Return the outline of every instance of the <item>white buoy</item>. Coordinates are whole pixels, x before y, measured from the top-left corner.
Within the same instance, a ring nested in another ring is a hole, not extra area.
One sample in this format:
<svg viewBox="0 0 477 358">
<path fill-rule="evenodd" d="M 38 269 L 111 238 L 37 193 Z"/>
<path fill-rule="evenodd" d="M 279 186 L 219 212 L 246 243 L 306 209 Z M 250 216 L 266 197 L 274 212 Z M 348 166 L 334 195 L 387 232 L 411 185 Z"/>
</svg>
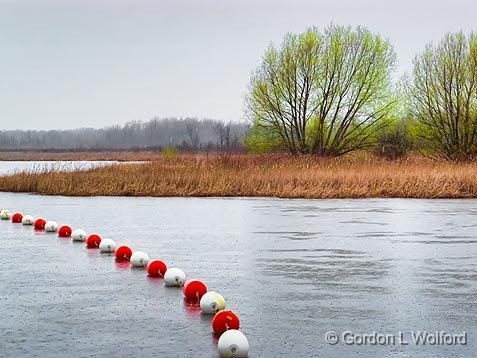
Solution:
<svg viewBox="0 0 477 358">
<path fill-rule="evenodd" d="M 34 221 L 34 218 L 30 215 L 25 215 L 24 217 L 23 215 L 22 221 L 22 225 L 33 225 Z"/>
<path fill-rule="evenodd" d="M 166 286 L 183 286 L 186 280 L 186 275 L 181 269 L 172 267 L 173 268 L 168 268 L 164 276 L 164 281 Z"/>
<path fill-rule="evenodd" d="M 131 256 L 130 261 L 133 267 L 143 267 L 147 266 L 148 262 L 149 262 L 149 258 L 148 254 L 145 253 L 140 251 L 135 251 Z"/>
<path fill-rule="evenodd" d="M 207 314 L 214 314 L 219 311 L 225 309 L 225 301 L 222 295 L 212 291 L 209 291 L 202 296 L 200 300 L 200 306 L 202 313 Z"/>
<path fill-rule="evenodd" d="M 101 253 L 114 253 L 115 250 L 117 246 L 116 242 L 110 239 L 102 239 L 99 245 L 99 249 Z"/>
<path fill-rule="evenodd" d="M 87 234 L 85 230 L 81 229 L 76 229 L 71 233 L 72 241 L 75 241 L 82 242 L 86 240 Z"/>
<path fill-rule="evenodd" d="M 249 347 L 249 343 L 245 335 L 241 331 L 232 329 L 224 332 L 220 337 L 218 343 L 218 348 L 220 357 L 227 357 L 242 358 L 248 356 Z"/>
<path fill-rule="evenodd" d="M 47 221 L 45 225 L 45 231 L 48 232 L 56 232 L 58 229 L 58 223 L 54 221 Z"/>
<path fill-rule="evenodd" d="M 0 219 L 3 220 L 9 220 L 11 215 L 9 210 L 1 210 L 0 213 Z"/>
</svg>

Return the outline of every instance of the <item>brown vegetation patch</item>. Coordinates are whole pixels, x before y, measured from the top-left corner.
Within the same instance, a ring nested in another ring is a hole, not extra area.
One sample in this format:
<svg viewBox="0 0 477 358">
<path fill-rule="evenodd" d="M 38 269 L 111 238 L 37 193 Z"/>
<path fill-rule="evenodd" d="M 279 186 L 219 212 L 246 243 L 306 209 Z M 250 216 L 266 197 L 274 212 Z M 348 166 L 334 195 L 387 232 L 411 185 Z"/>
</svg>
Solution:
<svg viewBox="0 0 477 358">
<path fill-rule="evenodd" d="M 154 161 L 141 164 L 122 164 L 88 170 L 73 172 L 56 171 L 36 174 L 21 173 L 0 178 L 0 190 L 14 192 L 28 192 L 51 195 L 92 196 L 102 195 L 109 196 L 257 196 L 291 198 L 356 198 L 379 197 L 424 198 L 470 198 L 477 197 L 477 166 L 473 163 L 462 163 L 458 164 L 434 161 L 419 157 L 415 157 L 405 160 L 391 162 L 368 156 L 351 156 L 338 158 L 296 157 L 274 155 L 266 156 L 234 155 L 181 155 L 174 158 L 157 157 Z"/>
</svg>

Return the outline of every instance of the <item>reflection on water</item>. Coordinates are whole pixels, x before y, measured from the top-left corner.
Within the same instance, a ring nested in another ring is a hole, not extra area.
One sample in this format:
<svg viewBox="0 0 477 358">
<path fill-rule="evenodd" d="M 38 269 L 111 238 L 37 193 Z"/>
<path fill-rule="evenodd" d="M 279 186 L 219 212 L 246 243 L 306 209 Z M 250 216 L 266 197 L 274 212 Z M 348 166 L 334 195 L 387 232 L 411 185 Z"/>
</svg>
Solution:
<svg viewBox="0 0 477 358">
<path fill-rule="evenodd" d="M 250 341 L 252 357 L 474 357 L 477 330 L 477 307 L 474 302 L 477 291 L 477 239 L 474 228 L 477 222 L 477 200 L 403 200 L 399 199 L 345 200 L 210 199 L 158 198 L 67 198 L 1 193 L 0 205 L 70 224 L 132 246 L 185 271 L 188 276 L 203 279 L 211 290 L 220 292 L 226 299 L 229 307 L 240 314 L 243 329 Z M 47 234 L 32 233 L 31 229 L 0 221 L 0 251 L 3 255 L 0 276 L 0 291 L 4 296 L 0 310 L 0 347 L 11 355 L 34 351 L 41 355 L 104 356 L 160 356 L 174 357 L 217 355 L 209 317 L 202 316 L 195 306 L 184 305 L 180 288 L 165 288 L 161 280 L 147 278 L 142 270 L 132 270 L 129 264 L 117 264 L 112 255 L 105 255 Z M 327 345 L 323 335 L 329 330 L 362 333 L 372 332 L 393 333 L 416 330 L 442 330 L 453 333 L 468 332 L 468 346 L 369 346 Z M 87 333 L 93 329 L 101 334 L 100 341 Z"/>
<path fill-rule="evenodd" d="M 311 239 L 316 238 L 318 237 L 320 233 L 318 232 L 294 231 L 296 232 L 290 231 L 278 231 L 280 232 L 274 231 L 258 231 L 254 233 L 257 234 L 261 234 L 277 236 L 281 236 L 287 238 L 291 240 L 307 240 Z"/>
<path fill-rule="evenodd" d="M 309 255 L 302 257 L 297 257 L 283 256 L 272 259 L 262 259 L 258 260 L 258 267 L 262 267 L 264 273 L 268 276 L 272 276 L 290 279 L 292 282 L 305 281 L 304 284 L 318 287 L 321 289 L 326 288 L 329 290 L 328 294 L 332 293 L 338 297 L 343 294 L 350 293 L 376 292 L 377 291 L 383 292 L 387 289 L 379 281 L 385 276 L 390 265 L 388 263 L 376 260 L 371 260 L 364 257 L 360 257 L 360 253 L 354 252 L 349 255 L 343 254 L 336 255 L 336 251 L 331 250 L 325 255 Z"/>
<path fill-rule="evenodd" d="M 25 171 L 32 173 L 45 172 L 55 170 L 67 171 L 84 170 L 120 163 L 116 161 L 0 161 L 0 176 L 12 174 Z"/>
</svg>

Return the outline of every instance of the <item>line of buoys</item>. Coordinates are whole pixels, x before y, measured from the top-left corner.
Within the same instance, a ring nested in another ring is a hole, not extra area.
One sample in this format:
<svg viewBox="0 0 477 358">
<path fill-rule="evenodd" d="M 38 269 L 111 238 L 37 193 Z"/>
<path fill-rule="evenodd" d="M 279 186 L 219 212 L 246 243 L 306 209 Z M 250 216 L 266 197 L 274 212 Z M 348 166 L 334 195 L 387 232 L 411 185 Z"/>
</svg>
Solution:
<svg viewBox="0 0 477 358">
<path fill-rule="evenodd" d="M 12 215 L 11 219 L 12 223 L 21 223 L 23 218 L 23 215 L 21 213 L 17 212 L 16 212 Z"/>
<path fill-rule="evenodd" d="M 115 249 L 115 255 L 116 261 L 120 262 L 123 261 L 130 261 L 130 259 L 132 255 L 132 249 L 125 245 L 121 245 Z"/>
<path fill-rule="evenodd" d="M 130 260 L 132 266 L 137 267 L 146 267 L 149 261 L 149 256 L 145 253 L 141 251 L 136 251 L 131 255 Z"/>
<path fill-rule="evenodd" d="M 0 219 L 3 220 L 9 220 L 10 218 L 10 211 L 5 209 L 0 211 Z"/>
<path fill-rule="evenodd" d="M 35 230 L 43 230 L 47 232 L 57 232 L 60 238 L 70 238 L 74 241 L 85 241 L 86 247 L 90 249 L 99 249 L 101 253 L 113 253 L 117 262 L 130 262 L 132 267 L 145 268 L 149 277 L 158 278 L 163 278 L 166 286 L 182 287 L 183 294 L 187 305 L 198 305 L 203 314 L 214 314 L 211 323 L 213 332 L 220 336 L 218 342 L 218 349 L 220 357 L 248 357 L 249 343 L 245 335 L 240 330 L 240 318 L 233 310 L 225 310 L 226 305 L 224 297 L 217 292 L 209 291 L 205 283 L 197 279 L 186 280 L 186 273 L 177 267 L 168 268 L 164 261 L 157 259 L 151 260 L 145 252 L 139 251 L 134 251 L 126 245 L 117 246 L 112 239 L 103 239 L 97 234 L 88 235 L 84 229 L 77 229 L 73 231 L 71 227 L 67 225 L 58 226 L 57 222 L 38 218 L 34 220 L 32 216 L 16 212 L 12 216 L 8 210 L 0 210 L 0 219 L 5 220 L 11 219 L 12 223 L 21 223 L 25 225 L 33 225 Z"/>
<path fill-rule="evenodd" d="M 37 218 L 34 222 L 34 229 L 38 231 L 43 231 L 45 229 L 46 221 L 45 219 L 41 218 Z"/>
<path fill-rule="evenodd" d="M 71 227 L 67 225 L 63 225 L 58 228 L 58 236 L 62 238 L 67 238 L 71 237 L 72 231 Z"/>
<path fill-rule="evenodd" d="M 56 232 L 58 228 L 58 223 L 54 221 L 47 221 L 45 225 L 45 231 L 51 233 Z"/>
<path fill-rule="evenodd" d="M 99 248 L 102 238 L 97 234 L 92 234 L 88 236 L 86 240 L 86 247 L 90 249 Z"/>
<path fill-rule="evenodd" d="M 190 279 L 185 282 L 183 288 L 183 294 L 186 299 L 189 303 L 195 303 L 199 304 L 202 297 L 202 296 L 206 294 L 208 290 L 206 285 L 202 281 L 195 279 Z"/>
<path fill-rule="evenodd" d="M 248 341 L 246 337 L 241 331 L 234 329 L 229 329 L 222 334 L 219 339 L 218 343 L 218 347 L 219 353 L 221 357 L 239 358 L 248 357 L 249 345 Z"/>
<path fill-rule="evenodd" d="M 240 329 L 240 321 L 239 317 L 236 313 L 231 310 L 221 310 L 215 314 L 212 320 L 212 327 L 215 334 L 221 334 L 226 331 L 230 329 Z"/>
<path fill-rule="evenodd" d="M 168 269 L 164 275 L 164 281 L 166 286 L 177 286 L 182 287 L 184 284 L 186 280 L 186 274 L 182 270 L 178 268 L 173 267 Z"/>
<path fill-rule="evenodd" d="M 163 261 L 156 259 L 149 262 L 146 268 L 147 272 L 150 277 L 159 278 L 164 276 L 167 270 L 167 265 Z"/>
<path fill-rule="evenodd" d="M 225 309 L 225 299 L 219 294 L 215 292 L 211 291 L 209 291 L 202 296 L 200 300 L 200 306 L 202 313 L 207 314 L 213 314 L 217 313 L 217 312 Z"/>
<path fill-rule="evenodd" d="M 87 236 L 87 234 L 85 230 L 81 229 L 76 229 L 72 232 L 71 236 L 73 241 L 79 242 L 83 242 L 86 240 Z"/>
<path fill-rule="evenodd" d="M 102 239 L 99 245 L 99 249 L 101 253 L 114 253 L 115 250 L 117 246 L 115 242 L 111 239 Z"/>
<path fill-rule="evenodd" d="M 27 215 L 23 216 L 22 220 L 22 224 L 26 226 L 30 226 L 33 225 L 34 221 L 33 217 L 30 215 Z"/>
</svg>

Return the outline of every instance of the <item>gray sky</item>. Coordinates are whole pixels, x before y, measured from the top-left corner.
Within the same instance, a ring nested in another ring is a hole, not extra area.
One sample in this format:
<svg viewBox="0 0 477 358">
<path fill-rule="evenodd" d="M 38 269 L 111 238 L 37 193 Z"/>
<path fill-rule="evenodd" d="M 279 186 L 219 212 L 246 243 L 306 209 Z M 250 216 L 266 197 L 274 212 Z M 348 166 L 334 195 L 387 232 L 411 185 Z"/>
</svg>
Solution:
<svg viewBox="0 0 477 358">
<path fill-rule="evenodd" d="M 468 32 L 476 29 L 477 0 L 316 0 L 150 0 L 0 0 L 0 128 L 69 128 L 89 126 L 98 127 L 136 120 L 147 120 L 154 116 L 183 116 L 204 117 L 227 120 L 240 120 L 243 112 L 243 100 L 251 71 L 257 66 L 266 47 L 270 42 L 279 43 L 286 32 L 300 32 L 310 26 L 326 27 L 330 22 L 346 25 L 363 25 L 387 38 L 394 44 L 399 60 L 397 75 L 409 69 L 414 54 L 422 49 L 426 43 L 439 40 L 445 32 L 461 30 Z"/>
</svg>

